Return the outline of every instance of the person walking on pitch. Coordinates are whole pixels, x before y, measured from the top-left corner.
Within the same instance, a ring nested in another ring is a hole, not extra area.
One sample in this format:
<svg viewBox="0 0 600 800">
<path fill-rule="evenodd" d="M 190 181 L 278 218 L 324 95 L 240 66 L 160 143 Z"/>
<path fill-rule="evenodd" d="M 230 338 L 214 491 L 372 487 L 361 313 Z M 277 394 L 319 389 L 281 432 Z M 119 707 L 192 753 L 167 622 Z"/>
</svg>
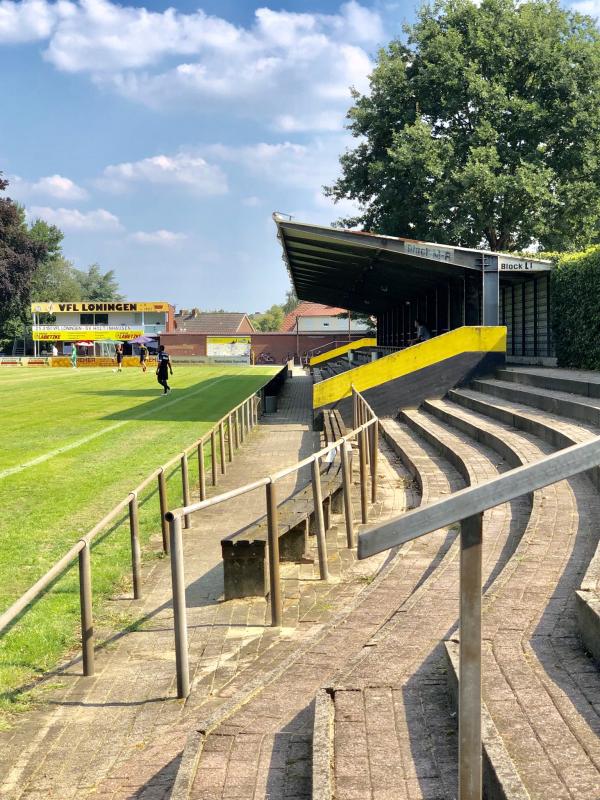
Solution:
<svg viewBox="0 0 600 800">
<path fill-rule="evenodd" d="M 122 345 L 118 345 L 116 349 L 116 351 L 117 371 L 120 372 L 122 371 L 123 353 Z"/>
<path fill-rule="evenodd" d="M 156 372 L 158 383 L 163 386 L 164 390 L 163 394 L 168 394 L 171 390 L 171 388 L 168 384 L 169 371 L 172 376 L 173 372 L 169 356 L 165 351 L 164 345 L 160 345 L 157 360 L 158 364 Z"/>
<path fill-rule="evenodd" d="M 140 363 L 141 368 L 142 366 L 142 371 L 145 373 L 147 369 L 147 364 L 148 350 L 145 344 L 141 344 L 139 357 Z"/>
<path fill-rule="evenodd" d="M 72 344 L 71 355 L 71 361 L 72 367 L 76 369 L 77 367 L 77 348 L 75 344 Z"/>
</svg>

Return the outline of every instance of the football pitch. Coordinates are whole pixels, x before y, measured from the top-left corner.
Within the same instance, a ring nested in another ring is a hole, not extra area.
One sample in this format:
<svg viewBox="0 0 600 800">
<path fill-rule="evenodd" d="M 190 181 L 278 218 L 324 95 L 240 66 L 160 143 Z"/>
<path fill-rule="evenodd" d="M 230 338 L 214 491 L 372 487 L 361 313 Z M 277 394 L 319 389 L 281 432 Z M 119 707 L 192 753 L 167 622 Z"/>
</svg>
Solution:
<svg viewBox="0 0 600 800">
<path fill-rule="evenodd" d="M 175 366 L 171 394 L 164 397 L 151 366 L 145 374 L 133 367 L 118 373 L 109 368 L 55 369 L 6 368 L 0 375 L 0 394 L 2 406 L 2 434 L 0 444 L 0 494 L 2 509 L 0 528 L 0 613 L 8 608 L 85 533 L 156 468 L 197 439 L 233 407 L 267 382 L 277 370 L 271 367 Z M 34 701 L 35 694 L 22 695 L 21 689 L 55 664 L 62 654 L 77 643 L 79 614 L 77 563 L 0 639 L 0 725 L 12 711 Z M 100 598 L 130 589 L 130 554 L 128 525 L 125 513 L 120 524 L 98 537 L 91 553 L 96 626 L 112 622 Z M 157 492 L 151 487 L 140 499 L 140 524 L 142 543 L 160 530 Z M 181 504 L 181 484 L 175 473 L 168 484 L 170 506 Z M 197 475 L 196 459 L 190 459 L 190 481 Z M 146 547 L 145 558 L 160 557 L 158 552 Z"/>
</svg>

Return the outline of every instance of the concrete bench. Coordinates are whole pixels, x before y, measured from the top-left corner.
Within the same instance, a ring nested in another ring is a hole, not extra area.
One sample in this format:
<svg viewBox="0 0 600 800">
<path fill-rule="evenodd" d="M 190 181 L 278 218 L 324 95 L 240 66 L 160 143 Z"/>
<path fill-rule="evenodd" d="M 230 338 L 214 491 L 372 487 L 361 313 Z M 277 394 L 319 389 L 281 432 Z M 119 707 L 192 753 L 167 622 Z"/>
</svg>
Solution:
<svg viewBox="0 0 600 800">
<path fill-rule="evenodd" d="M 224 575 L 224 595 L 226 600 L 255 596 L 266 596 L 268 592 L 268 537 L 267 516 L 263 515 L 259 520 L 221 540 Z M 283 562 L 302 562 L 307 560 L 309 535 L 316 533 L 312 487 L 310 482 L 278 506 L 279 559 Z M 341 512 L 343 507 L 341 467 L 339 454 L 332 461 L 323 465 L 321 471 L 324 521 L 326 529 L 330 528 L 331 511 Z M 339 439 L 346 431 L 341 415 L 336 410 L 324 414 L 324 436 L 327 444 Z"/>
</svg>

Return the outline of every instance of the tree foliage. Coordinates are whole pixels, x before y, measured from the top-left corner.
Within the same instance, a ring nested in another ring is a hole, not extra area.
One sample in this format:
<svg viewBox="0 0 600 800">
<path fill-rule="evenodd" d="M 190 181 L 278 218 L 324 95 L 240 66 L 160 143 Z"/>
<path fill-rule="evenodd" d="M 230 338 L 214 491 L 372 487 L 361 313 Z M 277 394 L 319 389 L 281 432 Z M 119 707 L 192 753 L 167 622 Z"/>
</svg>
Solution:
<svg viewBox="0 0 600 800">
<path fill-rule="evenodd" d="M 250 319 L 257 330 L 264 332 L 280 330 L 282 324 L 285 316 L 282 305 L 273 304 L 266 312 L 251 315 Z"/>
<path fill-rule="evenodd" d="M 277 331 L 281 329 L 285 316 L 295 309 L 299 305 L 299 301 L 293 289 L 289 289 L 286 293 L 286 301 L 282 304 L 274 304 L 264 312 L 258 312 L 249 316 L 256 330 L 264 332 Z"/>
<path fill-rule="evenodd" d="M 0 333 L 8 326 L 12 328 L 11 320 L 19 315 L 24 305 L 28 300 L 31 280 L 37 266 L 46 255 L 46 245 L 31 236 L 26 224 L 24 210 L 7 197 L 1 197 L 0 202 Z M 0 175 L 0 192 L 4 191 L 8 184 Z"/>
<path fill-rule="evenodd" d="M 86 270 L 76 270 L 78 280 L 81 286 L 82 299 L 93 301 L 114 301 L 124 299 L 119 290 L 119 286 L 113 269 L 103 273 L 98 264 L 93 264 Z"/>
<path fill-rule="evenodd" d="M 28 228 L 24 210 L 7 197 L 1 197 L 0 202 L 0 341 L 7 342 L 17 336 L 21 336 L 31 324 L 30 301 L 122 300 L 113 269 L 104 273 L 96 263 L 84 270 L 80 270 L 64 257 L 62 250 L 63 233 L 60 229 L 38 218 Z M 0 174 L 0 193 L 6 190 L 8 183 Z"/>
<path fill-rule="evenodd" d="M 495 250 L 520 249 L 536 245 L 555 250 L 580 248 L 599 239 L 600 188 L 600 35 L 592 18 L 562 9 L 556 0 L 483 0 L 479 6 L 469 0 L 440 0 L 421 9 L 416 23 L 406 28 L 406 44 L 395 41 L 379 53 L 367 96 L 354 92 L 355 103 L 348 113 L 350 131 L 360 142 L 341 156 L 342 176 L 326 192 L 335 199 L 349 198 L 359 202 L 362 214 L 340 222 L 392 234 L 426 238 L 466 246 L 486 245 Z"/>
</svg>

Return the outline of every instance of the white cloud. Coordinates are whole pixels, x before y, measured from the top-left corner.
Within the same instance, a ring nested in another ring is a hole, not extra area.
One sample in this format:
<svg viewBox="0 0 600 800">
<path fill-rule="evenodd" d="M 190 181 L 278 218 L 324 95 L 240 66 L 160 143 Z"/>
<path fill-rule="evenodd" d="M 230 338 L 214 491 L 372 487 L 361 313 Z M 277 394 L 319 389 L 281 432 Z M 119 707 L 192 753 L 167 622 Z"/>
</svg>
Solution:
<svg viewBox="0 0 600 800">
<path fill-rule="evenodd" d="M 228 189 L 226 176 L 220 167 L 209 163 L 202 157 L 181 153 L 174 156 L 160 155 L 133 162 L 127 162 L 108 166 L 103 170 L 103 175 L 97 182 L 100 188 L 117 192 L 124 191 L 134 185 L 146 184 L 180 186 L 202 195 L 218 195 L 227 193 Z"/>
<path fill-rule="evenodd" d="M 85 212 L 70 208 L 56 208 L 36 206 L 28 207 L 28 215 L 30 219 L 40 218 L 51 224 L 55 225 L 65 231 L 72 232 L 80 232 L 120 230 L 122 226 L 117 216 L 104 209 L 97 209 Z"/>
<path fill-rule="evenodd" d="M 140 231 L 132 234 L 131 238 L 135 241 L 141 244 L 148 245 L 172 246 L 181 242 L 188 237 L 184 234 L 162 229 L 150 232 L 146 232 Z"/>
<path fill-rule="evenodd" d="M 347 135 L 329 135 L 325 137 L 314 137 L 307 145 L 288 141 L 277 143 L 260 143 L 238 147 L 219 144 L 212 145 L 205 149 L 212 159 L 228 163 L 237 164 L 250 174 L 275 184 L 314 191 L 322 185 L 332 182 L 339 172 L 339 157 L 349 140 Z"/>
<path fill-rule="evenodd" d="M 63 201 L 77 201 L 87 198 L 87 191 L 68 178 L 58 174 L 49 176 L 43 177 L 34 182 L 27 181 L 17 176 L 9 176 L 9 192 L 14 199 L 26 200 L 37 197 L 51 197 Z"/>
<path fill-rule="evenodd" d="M 242 203 L 247 207 L 257 207 L 261 205 L 261 199 L 257 196 L 249 196 L 242 199 Z"/>
<path fill-rule="evenodd" d="M 13 0 L 0 0 L 0 43 L 21 43 L 47 39 L 52 32 L 62 10 L 68 14 L 68 3 L 51 4 L 42 0 L 23 0 L 23 2 L 13 2 Z"/>
<path fill-rule="evenodd" d="M 45 58 L 61 71 L 88 73 L 94 81 L 134 100 L 158 109 L 201 101 L 206 108 L 235 103 L 235 111 L 240 115 L 271 120 L 272 127 L 289 132 L 304 130 L 339 130 L 351 100 L 349 85 L 365 91 L 372 64 L 368 54 L 387 39 L 379 12 L 352 0 L 341 4 L 336 14 L 294 13 L 258 7 L 252 24 L 246 28 L 200 10 L 187 14 L 172 8 L 159 12 L 136 6 L 122 6 L 107 0 L 60 0 L 56 4 L 43 0 L 0 0 L 0 42 L 46 40 Z"/>
</svg>

